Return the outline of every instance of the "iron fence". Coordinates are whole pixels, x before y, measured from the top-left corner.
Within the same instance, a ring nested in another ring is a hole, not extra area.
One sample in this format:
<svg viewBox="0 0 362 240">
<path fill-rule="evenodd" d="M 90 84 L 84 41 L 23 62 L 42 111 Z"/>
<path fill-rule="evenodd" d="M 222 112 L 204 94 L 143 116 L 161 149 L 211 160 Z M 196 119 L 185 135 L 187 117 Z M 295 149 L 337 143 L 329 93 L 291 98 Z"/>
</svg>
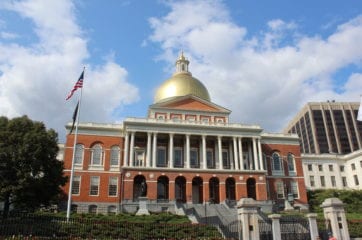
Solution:
<svg viewBox="0 0 362 240">
<path fill-rule="evenodd" d="M 216 228 L 212 226 L 199 224 L 179 224 L 157 223 L 132 223 L 119 221 L 86 219 L 78 218 L 72 218 L 68 220 L 64 217 L 60 217 L 37 215 L 13 216 L 0 220 L 0 239 L 90 239 L 178 239 L 222 239 L 222 237 Z"/>
</svg>

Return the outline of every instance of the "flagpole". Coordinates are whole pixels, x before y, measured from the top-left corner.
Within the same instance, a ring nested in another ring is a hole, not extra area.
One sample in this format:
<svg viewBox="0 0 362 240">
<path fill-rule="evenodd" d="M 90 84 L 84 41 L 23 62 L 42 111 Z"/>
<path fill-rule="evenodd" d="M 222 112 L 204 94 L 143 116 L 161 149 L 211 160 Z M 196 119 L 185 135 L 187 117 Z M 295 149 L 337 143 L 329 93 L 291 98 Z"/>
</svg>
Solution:
<svg viewBox="0 0 362 240">
<path fill-rule="evenodd" d="M 83 87 L 82 86 L 78 100 L 79 106 L 77 110 L 77 116 L 75 128 L 74 141 L 73 148 L 72 163 L 71 168 L 70 181 L 68 193 L 67 212 L 66 216 L 67 220 L 67 222 L 69 221 L 71 209 L 71 201 L 73 184 L 74 172 L 75 157 L 77 141 L 78 133 L 78 127 L 80 115 L 81 103 L 82 95 L 82 91 Z M 85 68 L 84 66 L 83 73 L 84 75 L 85 69 Z M 84 80 L 84 76 L 83 74 L 83 78 Z"/>
</svg>

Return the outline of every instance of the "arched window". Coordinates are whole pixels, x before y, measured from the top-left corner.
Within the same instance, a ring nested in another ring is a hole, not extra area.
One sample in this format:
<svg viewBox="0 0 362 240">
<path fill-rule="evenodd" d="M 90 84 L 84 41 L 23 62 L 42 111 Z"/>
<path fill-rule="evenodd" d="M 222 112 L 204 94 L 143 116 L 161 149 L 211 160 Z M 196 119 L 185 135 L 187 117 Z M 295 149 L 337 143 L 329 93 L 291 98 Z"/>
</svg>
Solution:
<svg viewBox="0 0 362 240">
<path fill-rule="evenodd" d="M 279 154 L 280 153 L 274 152 L 272 155 L 272 167 L 273 175 L 278 174 L 276 175 L 281 175 L 282 173 L 282 160 Z"/>
<path fill-rule="evenodd" d="M 288 164 L 288 168 L 289 174 L 295 175 L 296 170 L 295 167 L 295 158 L 293 154 L 292 153 L 288 153 L 287 160 Z"/>
<path fill-rule="evenodd" d="M 91 159 L 91 165 L 102 165 L 102 146 L 99 144 L 97 144 L 93 146 L 91 152 L 92 152 Z"/>
<path fill-rule="evenodd" d="M 116 206 L 112 205 L 110 206 L 108 206 L 108 214 L 111 215 L 115 215 L 117 212 L 117 210 Z"/>
<path fill-rule="evenodd" d="M 77 144 L 75 150 L 76 148 L 75 152 L 75 156 L 74 163 L 77 164 L 81 165 L 83 161 L 84 147 L 82 144 Z"/>
<path fill-rule="evenodd" d="M 112 146 L 110 152 L 110 165 L 113 166 L 119 166 L 120 152 L 120 147 L 118 146 Z"/>
<path fill-rule="evenodd" d="M 89 213 L 96 214 L 97 212 L 97 205 L 90 205 L 89 208 L 89 212 L 88 210 Z"/>
</svg>

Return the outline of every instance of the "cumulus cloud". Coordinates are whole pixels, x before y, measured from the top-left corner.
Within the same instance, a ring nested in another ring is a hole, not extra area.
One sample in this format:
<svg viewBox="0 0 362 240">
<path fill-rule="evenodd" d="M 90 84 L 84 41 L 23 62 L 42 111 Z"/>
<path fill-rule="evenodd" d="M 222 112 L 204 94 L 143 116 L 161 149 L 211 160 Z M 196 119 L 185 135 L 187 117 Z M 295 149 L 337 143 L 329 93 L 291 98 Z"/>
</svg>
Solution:
<svg viewBox="0 0 362 240">
<path fill-rule="evenodd" d="M 160 43 L 165 53 L 159 57 L 173 63 L 177 53 L 182 49 L 190 60 L 190 71 L 207 86 L 213 101 L 234 111 L 231 116 L 233 121 L 247 123 L 258 123 L 268 131 L 280 131 L 290 118 L 308 101 L 325 101 L 329 99 L 352 101 L 357 101 L 360 93 L 356 92 L 356 87 L 360 88 L 361 73 L 353 73 L 344 79 L 333 79 L 334 75 L 340 70 L 360 63 L 362 58 L 362 16 L 357 16 L 353 19 L 338 26 L 332 34 L 325 38 L 318 35 L 309 36 L 298 31 L 298 25 L 293 22 L 286 22 L 280 19 L 273 19 L 266 23 L 266 29 L 255 36 L 249 36 L 245 27 L 235 24 L 230 18 L 228 10 L 220 1 L 185 1 L 168 3 L 170 10 L 165 16 L 150 19 L 150 25 L 154 33 L 149 37 L 149 41 Z"/>
<path fill-rule="evenodd" d="M 32 119 L 44 121 L 47 126 L 57 130 L 62 140 L 65 134 L 64 126 L 71 118 L 77 96 L 66 102 L 65 97 L 72 88 L 81 73 L 83 66 L 86 66 L 86 70 L 83 92 L 83 109 L 81 113 L 81 121 L 116 121 L 113 110 L 138 100 L 138 89 L 127 81 L 127 71 L 111 59 L 98 66 L 93 66 L 86 63 L 89 56 L 86 35 L 77 23 L 74 4 L 69 0 L 59 1 L 25 0 L 23 1 L 5 1 L 0 6 L 0 11 L 11 11 L 30 22 L 33 27 L 32 31 L 35 36 L 31 44 L 24 44 L 0 40 L 0 115 L 11 117 L 27 114 Z M 23 32 L 1 35 L 7 37 L 16 36 L 17 40 L 28 37 Z M 4 23 L 4 20 L 0 20 L 3 29 L 10 23 Z M 121 93 L 114 88 L 127 89 Z"/>
</svg>

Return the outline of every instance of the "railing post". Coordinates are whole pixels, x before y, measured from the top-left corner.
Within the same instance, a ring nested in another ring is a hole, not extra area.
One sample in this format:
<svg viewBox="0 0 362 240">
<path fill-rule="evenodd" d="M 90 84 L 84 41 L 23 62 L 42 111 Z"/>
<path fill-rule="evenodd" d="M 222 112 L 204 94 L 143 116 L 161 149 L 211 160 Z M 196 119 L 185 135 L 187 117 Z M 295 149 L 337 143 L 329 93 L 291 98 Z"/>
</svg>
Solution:
<svg viewBox="0 0 362 240">
<path fill-rule="evenodd" d="M 321 206 L 323 209 L 324 213 L 324 217 L 330 224 L 331 225 L 326 228 L 331 229 L 332 233 L 333 236 L 338 239 L 349 240 L 350 238 L 344 209 L 344 205 L 342 201 L 337 198 L 328 198 L 323 202 Z"/>
<path fill-rule="evenodd" d="M 315 213 L 309 213 L 311 214 L 307 214 L 307 216 L 309 223 L 311 239 L 313 240 L 318 239 L 319 235 L 318 231 L 317 220 L 316 222 L 317 214 Z"/>
<path fill-rule="evenodd" d="M 281 215 L 277 214 L 273 214 L 268 216 L 271 220 L 272 218 L 272 226 L 273 240 L 281 240 L 281 236 L 280 221 Z"/>
<path fill-rule="evenodd" d="M 239 232 L 239 239 L 248 240 L 252 239 L 255 240 L 260 240 L 259 225 L 258 218 L 257 213 L 258 215 L 258 209 L 259 205 L 258 204 L 254 199 L 250 198 L 244 198 L 240 199 L 237 205 L 238 213 L 238 223 L 240 227 L 241 225 L 240 229 L 242 233 Z"/>
</svg>

